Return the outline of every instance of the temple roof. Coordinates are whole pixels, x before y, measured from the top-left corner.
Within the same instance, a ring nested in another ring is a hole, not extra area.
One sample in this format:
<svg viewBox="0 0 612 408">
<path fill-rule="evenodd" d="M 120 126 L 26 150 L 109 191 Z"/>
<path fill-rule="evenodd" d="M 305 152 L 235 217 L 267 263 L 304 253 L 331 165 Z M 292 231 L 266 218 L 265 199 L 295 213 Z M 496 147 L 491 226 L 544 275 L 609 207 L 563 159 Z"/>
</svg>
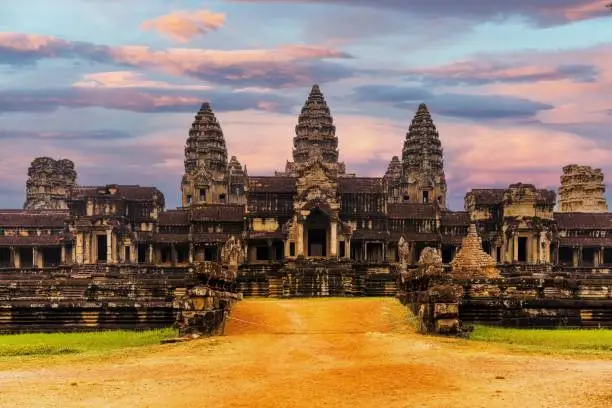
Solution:
<svg viewBox="0 0 612 408">
<path fill-rule="evenodd" d="M 408 203 L 403 203 L 399 204 L 388 204 L 387 209 L 389 218 L 394 219 L 406 219 L 410 218 L 415 219 L 427 219 L 436 218 L 438 210 L 437 206 L 434 204 Z"/>
<path fill-rule="evenodd" d="M 466 197 L 470 195 L 474 197 L 475 203 L 477 205 L 492 205 L 501 204 L 503 200 L 504 194 L 507 189 L 473 189 L 467 193 Z"/>
<path fill-rule="evenodd" d="M 170 210 L 162 211 L 159 215 L 158 220 L 159 226 L 168 225 L 189 225 L 190 220 L 189 211 L 184 209 L 176 209 L 174 210 Z"/>
<path fill-rule="evenodd" d="M 393 156 L 389 164 L 384 177 L 393 180 L 395 180 L 401 177 L 402 173 L 402 165 L 400 161 L 398 156 Z"/>
<path fill-rule="evenodd" d="M 77 200 L 92 197 L 106 197 L 111 196 L 118 199 L 122 199 L 130 201 L 150 201 L 161 200 L 163 202 L 164 198 L 163 193 L 155 187 L 144 187 L 137 185 L 106 185 L 104 186 L 80 186 L 72 189 L 72 199 Z M 114 194 L 111 190 L 115 190 Z"/>
<path fill-rule="evenodd" d="M 342 177 L 338 179 L 338 193 L 360 193 L 381 194 L 385 192 L 383 186 L 383 178 L 363 177 Z"/>
<path fill-rule="evenodd" d="M 446 226 L 469 226 L 470 222 L 471 222 L 469 213 L 464 211 L 453 212 L 451 211 L 445 211 L 441 213 L 440 220 L 441 225 Z"/>
<path fill-rule="evenodd" d="M 296 193 L 296 183 L 297 179 L 295 177 L 279 176 L 269 176 L 267 177 L 249 177 L 248 182 L 248 191 L 254 193 Z"/>
<path fill-rule="evenodd" d="M 16 228 L 20 227 L 27 228 L 57 228 L 64 227 L 64 223 L 68 219 L 69 215 L 68 211 L 58 210 L 59 211 L 45 210 L 0 210 L 0 228 Z"/>
<path fill-rule="evenodd" d="M 208 204 L 195 206 L 191 208 L 190 213 L 191 221 L 207 221 L 230 222 L 238 222 L 243 221 L 245 214 L 245 205 Z"/>
<path fill-rule="evenodd" d="M 553 215 L 559 229 L 587 229 L 608 230 L 612 230 L 612 213 L 583 213 L 573 212 L 563 213 L 555 212 Z"/>
</svg>

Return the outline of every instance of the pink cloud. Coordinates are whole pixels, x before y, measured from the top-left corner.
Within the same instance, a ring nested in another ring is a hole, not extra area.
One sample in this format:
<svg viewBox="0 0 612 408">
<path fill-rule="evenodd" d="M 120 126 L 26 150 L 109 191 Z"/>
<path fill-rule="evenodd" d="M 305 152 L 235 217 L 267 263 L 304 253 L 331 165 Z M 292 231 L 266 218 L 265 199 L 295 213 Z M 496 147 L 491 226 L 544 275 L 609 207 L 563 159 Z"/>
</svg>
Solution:
<svg viewBox="0 0 612 408">
<path fill-rule="evenodd" d="M 347 67 L 321 60 L 331 59 L 352 58 L 348 53 L 327 47 L 318 45 L 291 44 L 273 48 L 262 49 L 220 50 L 185 48 L 154 49 L 140 45 L 112 47 L 81 42 L 69 42 L 55 37 L 24 34 L 6 33 L 0 35 L 0 58 L 7 64 L 22 65 L 48 58 L 77 58 L 100 63 L 114 63 L 120 65 L 160 70 L 173 75 L 194 77 L 199 79 L 236 86 L 274 87 L 303 86 L 309 85 L 316 81 L 323 82 L 349 77 L 354 72 Z"/>
<path fill-rule="evenodd" d="M 197 10 L 187 11 L 181 10 L 179 11 L 174 11 L 166 15 L 145 21 L 141 24 L 141 28 L 145 30 L 154 30 L 178 42 L 187 42 L 197 36 L 201 36 L 220 29 L 225 23 L 225 13 L 216 13 L 206 10 Z"/>
<path fill-rule="evenodd" d="M 72 84 L 72 86 L 82 88 L 137 88 L 160 89 L 183 90 L 209 90 L 213 87 L 206 85 L 185 85 L 173 84 L 161 81 L 156 81 L 145 79 L 143 74 L 129 71 L 111 71 L 105 72 L 93 73 L 84 75 L 82 79 Z"/>
<path fill-rule="evenodd" d="M 605 12 L 605 8 L 610 4 L 610 0 L 587 0 L 589 1 L 578 2 L 575 4 L 566 5 L 565 7 L 558 7 L 542 8 L 542 11 L 553 16 L 560 16 L 569 21 L 576 21 L 583 20 L 599 16 L 603 16 Z"/>
</svg>

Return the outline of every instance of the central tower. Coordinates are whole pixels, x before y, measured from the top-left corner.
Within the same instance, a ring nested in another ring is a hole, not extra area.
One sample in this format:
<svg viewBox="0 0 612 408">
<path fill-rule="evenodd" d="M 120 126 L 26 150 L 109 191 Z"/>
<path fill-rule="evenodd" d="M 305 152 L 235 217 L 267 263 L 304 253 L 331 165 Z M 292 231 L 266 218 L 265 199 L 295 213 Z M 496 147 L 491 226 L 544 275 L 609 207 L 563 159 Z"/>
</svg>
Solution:
<svg viewBox="0 0 612 408">
<path fill-rule="evenodd" d="M 295 256 L 318 257 L 336 257 L 338 252 L 338 233 L 340 202 L 338 198 L 338 177 L 345 172 L 344 164 L 338 162 L 338 141 L 330 110 L 318 86 L 314 85 L 301 111 L 295 131 L 293 155 L 294 162 L 287 162 L 286 174 L 296 178 L 296 191 L 293 202 L 293 216 L 287 227 L 289 232 L 290 240 L 295 246 Z"/>
</svg>

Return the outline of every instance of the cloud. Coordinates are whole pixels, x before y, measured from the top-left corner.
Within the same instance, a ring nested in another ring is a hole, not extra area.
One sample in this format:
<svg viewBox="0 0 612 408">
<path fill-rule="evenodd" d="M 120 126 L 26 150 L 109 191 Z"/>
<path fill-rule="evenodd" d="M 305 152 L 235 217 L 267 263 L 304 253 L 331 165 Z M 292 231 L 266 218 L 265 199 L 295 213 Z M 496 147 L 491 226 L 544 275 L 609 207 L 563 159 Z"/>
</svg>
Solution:
<svg viewBox="0 0 612 408">
<path fill-rule="evenodd" d="M 413 108 L 419 102 L 427 102 L 432 113 L 452 117 L 483 120 L 529 118 L 544 110 L 553 109 L 554 106 L 523 98 L 500 95 L 476 95 L 453 93 L 445 93 L 437 94 L 431 93 L 423 88 L 403 87 L 388 85 L 368 85 L 355 88 L 352 97 L 355 101 L 386 102 L 399 109 Z"/>
<path fill-rule="evenodd" d="M 74 140 L 98 140 L 103 141 L 125 139 L 130 137 L 129 133 L 122 131 L 105 129 L 89 131 L 84 131 L 48 132 L 42 131 L 42 132 L 14 130 L 0 129 L 0 140 L 16 139 L 19 140 L 45 141 Z"/>
<path fill-rule="evenodd" d="M 378 0 L 374 2 L 370 0 L 229 0 L 234 2 L 245 3 L 303 3 L 348 5 L 352 6 L 390 9 L 395 11 L 426 18 L 449 16 L 480 21 L 487 20 L 491 21 L 516 16 L 521 16 L 542 25 L 558 25 L 579 20 L 583 20 L 605 16 L 610 12 L 604 7 L 610 0 L 517 0 L 513 1 L 497 0 L 467 0 L 463 1 L 449 0 L 413 0 L 409 2 L 405 0 Z"/>
<path fill-rule="evenodd" d="M 145 30 L 155 30 L 164 35 L 178 42 L 187 42 L 195 37 L 204 35 L 217 30 L 225 24 L 225 14 L 221 13 L 216 13 L 206 10 L 193 10 L 189 11 L 179 10 L 156 18 L 144 21 L 140 27 Z"/>
<path fill-rule="evenodd" d="M 347 78 L 354 75 L 354 71 L 343 65 L 322 60 L 352 58 L 350 54 L 322 46 L 312 45 L 287 45 L 271 49 L 229 50 L 217 50 L 182 48 L 174 48 L 155 50 L 145 46 L 124 46 L 112 47 L 83 42 L 72 42 L 53 37 L 14 33 L 0 33 L 0 64 L 11 65 L 23 65 L 32 64 L 44 59 L 71 58 L 95 62 L 162 71 L 177 76 L 186 76 L 215 83 L 236 86 L 285 87 L 306 86 L 316 82 L 321 83 Z"/>
<path fill-rule="evenodd" d="M 562 64 L 554 67 L 516 62 L 512 63 L 483 59 L 460 62 L 438 67 L 407 71 L 407 80 L 420 81 L 434 85 L 451 86 L 466 85 L 474 86 L 495 83 L 518 83 L 548 81 L 569 80 L 575 82 L 596 82 L 600 70 L 592 64 Z"/>
<path fill-rule="evenodd" d="M 272 94 L 255 94 L 243 92 L 238 93 L 215 91 L 200 92 L 172 91 L 152 89 L 109 88 L 103 87 L 76 87 L 72 88 L 53 88 L 29 90 L 28 89 L 0 90 L 0 113 L 15 112 L 53 112 L 60 107 L 75 108 L 99 107 L 143 113 L 178 112 L 195 112 L 203 101 L 210 101 L 216 111 L 241 111 L 251 109 L 267 111 L 282 110 L 289 110 L 296 104 L 292 100 Z"/>
<path fill-rule="evenodd" d="M 83 88 L 138 88 L 159 89 L 182 90 L 199 90 L 204 91 L 211 90 L 213 87 L 206 85 L 197 85 L 193 84 L 187 85 L 173 84 L 165 82 L 144 79 L 141 73 L 129 71 L 111 71 L 104 72 L 85 74 L 82 80 L 74 82 L 72 86 Z"/>
</svg>

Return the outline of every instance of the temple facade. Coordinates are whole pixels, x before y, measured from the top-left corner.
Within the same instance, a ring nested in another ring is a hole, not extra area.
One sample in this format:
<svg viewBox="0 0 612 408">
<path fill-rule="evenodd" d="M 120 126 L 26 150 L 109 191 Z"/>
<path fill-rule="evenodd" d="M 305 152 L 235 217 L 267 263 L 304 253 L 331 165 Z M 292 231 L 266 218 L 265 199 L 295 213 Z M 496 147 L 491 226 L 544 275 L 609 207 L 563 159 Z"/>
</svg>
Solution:
<svg viewBox="0 0 612 408">
<path fill-rule="evenodd" d="M 166 210 L 163 193 L 156 188 L 127 185 L 82 186 L 77 183 L 74 163 L 66 159 L 35 158 L 30 169 L 24 210 L 0 210 L 0 267 L 5 270 L 70 266 L 84 270 L 109 265 L 132 265 L 186 268 L 195 261 L 220 261 L 223 246 L 232 238 L 244 248 L 238 276 L 243 292 L 253 295 L 282 295 L 392 294 L 401 242 L 414 265 L 425 247 L 438 248 L 445 264 L 451 264 L 470 228 L 477 230 L 483 250 L 501 266 L 519 266 L 546 271 L 561 269 L 605 274 L 612 266 L 612 214 L 608 213 L 602 172 L 588 167 L 572 165 L 564 167 L 558 204 L 555 191 L 536 188 L 533 184 L 514 183 L 503 189 L 474 189 L 466 193 L 464 211 L 448 210 L 442 144 L 427 105 L 419 105 L 398 152 L 390 161 L 387 171 L 380 177 L 361 177 L 347 172 L 345 164 L 339 160 L 338 139 L 331 111 L 319 87 L 314 85 L 297 119 L 292 157 L 284 170 L 268 176 L 251 176 L 236 156 L 229 156 L 222 127 L 209 103 L 204 103 L 194 118 L 185 145 L 185 170 L 180 185 L 182 207 Z"/>
</svg>

